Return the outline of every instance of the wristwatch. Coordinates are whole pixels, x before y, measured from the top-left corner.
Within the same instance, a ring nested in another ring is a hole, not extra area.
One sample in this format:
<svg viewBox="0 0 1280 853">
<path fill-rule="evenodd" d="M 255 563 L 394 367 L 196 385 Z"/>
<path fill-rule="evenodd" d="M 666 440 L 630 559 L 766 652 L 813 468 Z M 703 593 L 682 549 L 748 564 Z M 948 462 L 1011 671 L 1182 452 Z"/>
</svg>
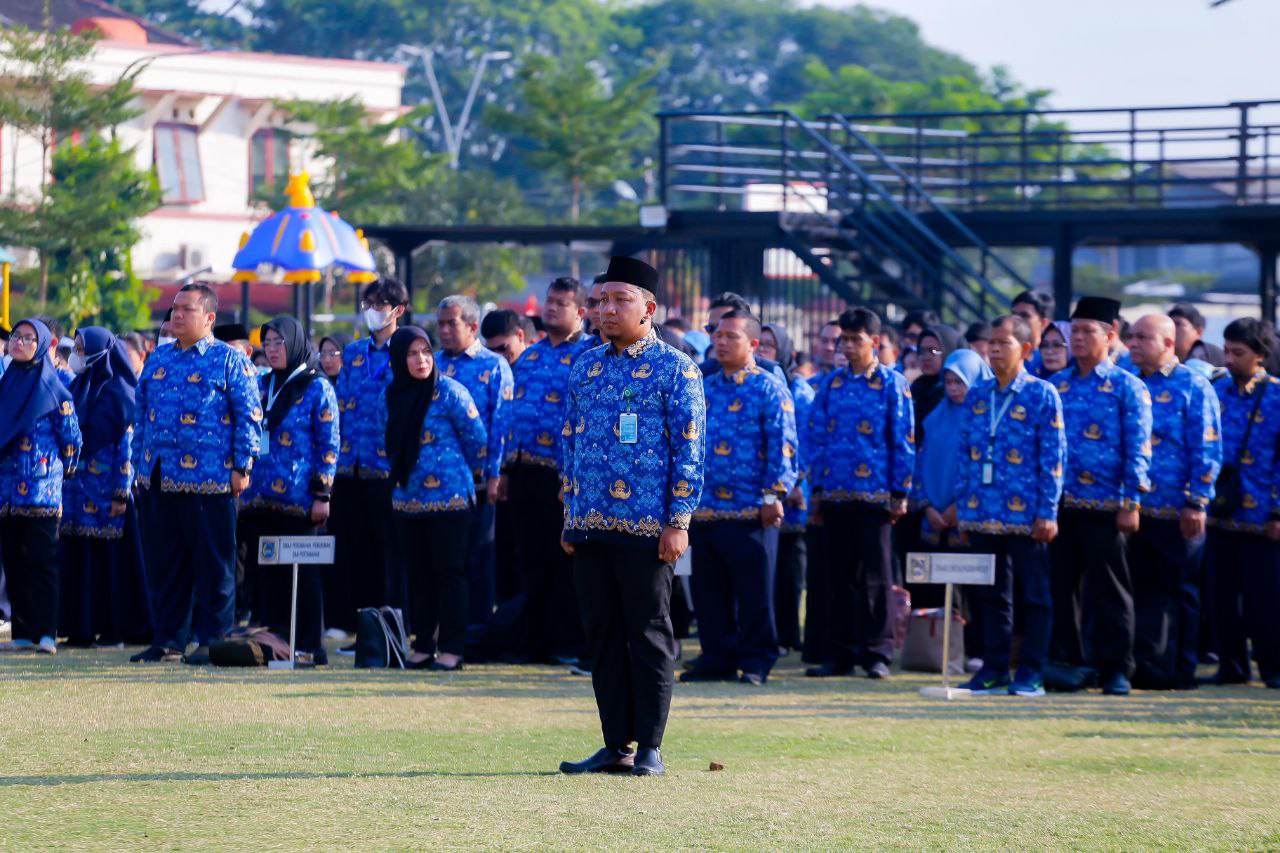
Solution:
<svg viewBox="0 0 1280 853">
<path fill-rule="evenodd" d="M 778 496 L 772 492 L 764 494 L 762 502 L 765 506 L 776 504 L 778 501 Z"/>
</svg>

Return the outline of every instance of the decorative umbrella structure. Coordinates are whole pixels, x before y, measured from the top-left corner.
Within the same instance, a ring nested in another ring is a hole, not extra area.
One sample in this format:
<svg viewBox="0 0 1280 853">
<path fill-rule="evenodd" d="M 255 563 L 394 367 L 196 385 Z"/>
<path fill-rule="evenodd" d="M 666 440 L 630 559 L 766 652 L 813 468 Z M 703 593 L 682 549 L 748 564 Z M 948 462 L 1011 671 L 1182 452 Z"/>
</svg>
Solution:
<svg viewBox="0 0 1280 853">
<path fill-rule="evenodd" d="M 244 233 L 232 265 L 235 270 L 232 281 L 253 282 L 258 280 L 258 267 L 268 265 L 284 270 L 284 283 L 303 284 L 319 281 L 325 268 L 335 267 L 344 272 L 347 281 L 359 284 L 377 280 L 376 265 L 362 231 L 354 228 L 333 212 L 327 212 L 317 207 L 309 185 L 309 173 L 291 174 L 285 190 L 288 205 L 256 226 L 253 231 Z"/>
<path fill-rule="evenodd" d="M 10 319 L 10 274 L 11 266 L 17 259 L 5 249 L 0 248 L 0 326 L 6 331 L 11 331 L 12 327 Z"/>
</svg>

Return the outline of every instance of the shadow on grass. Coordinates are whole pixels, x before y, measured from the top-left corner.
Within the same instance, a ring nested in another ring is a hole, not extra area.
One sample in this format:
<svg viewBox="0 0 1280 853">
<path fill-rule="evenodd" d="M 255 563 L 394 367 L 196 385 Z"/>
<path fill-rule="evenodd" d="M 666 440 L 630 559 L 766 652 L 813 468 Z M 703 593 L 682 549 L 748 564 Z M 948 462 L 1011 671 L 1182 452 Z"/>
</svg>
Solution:
<svg viewBox="0 0 1280 853">
<path fill-rule="evenodd" d="M 25 786 L 49 787 L 110 782 L 218 782 L 223 781 L 361 779 L 469 778 L 505 778 L 550 777 L 563 775 L 556 771 L 494 772 L 454 772 L 423 770 L 410 770 L 397 772 L 299 772 L 279 771 L 257 772 L 184 772 L 110 773 L 38 776 L 0 776 L 0 787 Z"/>
</svg>

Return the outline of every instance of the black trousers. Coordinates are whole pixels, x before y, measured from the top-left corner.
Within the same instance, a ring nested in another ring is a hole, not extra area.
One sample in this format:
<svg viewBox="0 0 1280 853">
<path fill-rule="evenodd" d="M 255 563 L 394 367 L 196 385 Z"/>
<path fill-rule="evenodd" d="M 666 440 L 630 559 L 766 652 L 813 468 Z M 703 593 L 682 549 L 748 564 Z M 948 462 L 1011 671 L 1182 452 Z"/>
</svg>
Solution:
<svg viewBox="0 0 1280 853">
<path fill-rule="evenodd" d="M 832 646 L 829 660 L 841 666 L 861 665 L 867 668 L 877 662 L 889 663 L 893 656 L 892 625 L 892 527 L 888 512 L 881 507 L 857 502 L 824 502 L 821 507 L 827 538 L 832 624 Z"/>
<path fill-rule="evenodd" d="M 516 517 L 509 500 L 497 505 L 495 516 L 495 576 L 494 587 L 495 601 L 500 604 L 518 597 L 522 592 L 522 586 L 518 554 Z"/>
<path fill-rule="evenodd" d="M 619 748 L 635 742 L 642 748 L 661 746 L 670 707 L 674 677 L 675 642 L 669 615 L 673 573 L 672 565 L 659 560 L 656 539 L 636 537 L 637 542 L 577 542 L 573 573 L 583 615 L 594 690 L 605 746 Z"/>
<path fill-rule="evenodd" d="M 439 652 L 461 656 L 465 650 L 469 593 L 466 562 L 468 541 L 465 532 L 470 521 L 471 510 L 456 510 L 416 515 L 396 515 L 395 525 L 409 583 L 410 603 L 410 620 L 415 634 L 413 651 L 431 655 Z"/>
<path fill-rule="evenodd" d="M 775 620 L 779 645 L 791 649 L 799 648 L 801 644 L 800 621 L 800 606 L 806 578 L 807 560 L 807 543 L 803 530 L 783 531 L 779 539 L 774 601 Z"/>
<path fill-rule="evenodd" d="M 288 637 L 292 599 L 292 565 L 262 565 L 258 562 L 259 540 L 265 536 L 315 536 L 316 526 L 308 518 L 267 511 L 256 510 L 241 513 L 238 522 L 239 533 L 245 538 L 247 574 L 254 578 L 250 607 L 260 623 L 281 637 Z M 322 647 L 324 627 L 323 566 L 299 566 L 298 585 L 296 647 L 299 651 L 312 652 Z"/>
<path fill-rule="evenodd" d="M 1208 559 L 1212 562 L 1219 645 L 1219 676 L 1229 680 L 1247 679 L 1251 676 L 1249 643 L 1263 680 L 1280 676 L 1280 620 L 1275 612 L 1280 596 L 1280 545 L 1260 534 L 1228 531 L 1211 528 L 1208 535 Z"/>
<path fill-rule="evenodd" d="M 1200 575 L 1205 545 L 1205 538 L 1189 541 L 1182 537 L 1178 521 L 1143 517 L 1139 532 L 1129 537 L 1128 550 L 1133 583 L 1135 618 L 1135 681 L 1146 689 L 1171 689 L 1192 684 L 1195 680 L 1198 655 L 1200 616 Z"/>
<path fill-rule="evenodd" d="M 114 644 L 122 641 L 119 594 L 121 569 L 120 546 L 124 540 L 81 536 L 62 536 L 60 542 L 60 605 L 59 632 L 71 645 Z"/>
<path fill-rule="evenodd" d="M 468 524 L 466 564 L 469 589 L 468 618 L 469 625 L 484 626 L 493 614 L 496 601 L 496 531 L 495 527 L 496 517 L 495 506 L 487 502 L 483 483 L 476 485 L 476 504 L 469 513 Z"/>
<path fill-rule="evenodd" d="M 559 541 L 563 524 L 563 507 L 559 500 L 560 480 L 556 469 L 522 464 L 511 468 L 508 477 L 508 501 L 501 509 L 510 511 L 516 529 L 520 571 L 525 599 L 527 633 L 523 651 L 531 661 L 545 661 L 556 655 L 575 657 L 582 655 L 584 643 L 582 621 L 573 579 L 573 559 L 564 553 Z"/>
<path fill-rule="evenodd" d="M 694 523 L 690 531 L 692 554 L 691 584 L 702 652 L 698 670 L 731 672 L 736 675 L 738 670 L 767 675 L 778 658 L 778 640 L 774 614 L 774 584 L 779 530 L 775 527 L 762 528 L 759 521 L 720 520 Z"/>
<path fill-rule="evenodd" d="M 350 583 L 350 592 L 335 626 L 349 625 L 354 628 L 356 610 L 365 607 L 391 606 L 405 609 L 407 602 L 407 586 L 399 554 L 391 507 L 392 484 L 390 479 L 362 479 L 354 477 L 341 477 L 336 479 L 332 501 L 332 527 L 336 537 L 335 544 L 336 574 L 342 576 L 335 584 Z"/>
<path fill-rule="evenodd" d="M 1050 660 L 1073 665 L 1089 664 L 1105 676 L 1118 672 L 1127 676 L 1133 672 L 1135 620 L 1132 586 L 1126 552 L 1126 536 L 1116 529 L 1114 512 L 1073 509 L 1065 509 L 1060 513 L 1059 534 L 1051 546 L 1053 617 L 1053 630 Z"/>
<path fill-rule="evenodd" d="M 7 516 L 0 519 L 0 559 L 4 563 L 12 614 L 12 638 L 37 642 L 44 637 L 56 637 L 58 628 L 60 580 L 58 534 L 58 519 L 54 517 L 35 517 Z"/>
<path fill-rule="evenodd" d="M 831 637 L 832 625 L 831 590 L 831 577 L 827 541 L 827 529 L 825 523 L 811 519 L 804 533 L 808 559 L 805 580 L 805 587 L 802 661 L 809 663 L 823 663 L 832 657 Z"/>
<path fill-rule="evenodd" d="M 236 512 L 234 500 L 229 493 L 213 495 L 163 492 L 153 486 L 142 500 L 143 525 L 147 546 L 146 558 L 153 610 L 156 621 L 154 643 L 181 651 L 192 638 L 201 646 L 225 636 L 233 626 L 235 598 Z M 158 465 L 152 483 L 160 483 Z"/>
<path fill-rule="evenodd" d="M 1025 536 L 970 533 L 971 551 L 995 554 L 995 583 L 990 586 L 965 586 L 964 594 L 969 606 L 976 614 L 982 629 L 981 645 L 984 669 L 1005 673 L 1009 671 L 1015 612 L 1018 616 L 1023 640 L 1020 648 L 1019 667 L 1041 672 L 1048 653 L 1053 622 L 1053 617 L 1048 547 Z"/>
</svg>

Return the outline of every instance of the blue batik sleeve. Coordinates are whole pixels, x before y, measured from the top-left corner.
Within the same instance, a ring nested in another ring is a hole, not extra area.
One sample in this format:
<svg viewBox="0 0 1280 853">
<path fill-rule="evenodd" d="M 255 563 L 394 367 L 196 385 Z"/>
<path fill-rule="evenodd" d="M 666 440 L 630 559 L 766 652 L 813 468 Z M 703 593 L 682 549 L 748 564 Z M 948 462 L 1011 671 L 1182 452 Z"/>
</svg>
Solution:
<svg viewBox="0 0 1280 853">
<path fill-rule="evenodd" d="M 459 383 L 456 397 L 451 399 L 448 414 L 452 425 L 458 437 L 463 454 L 469 468 L 473 472 L 481 470 L 486 461 L 485 453 L 487 448 L 491 447 L 485 426 L 472 397 L 465 387 Z"/>
<path fill-rule="evenodd" d="M 1121 501 L 1141 501 L 1142 495 L 1150 489 L 1149 473 L 1152 451 L 1151 443 L 1152 417 L 1150 393 L 1142 381 L 1128 374 L 1118 374 L 1126 379 L 1120 384 L 1124 395 L 1124 413 L 1123 423 L 1124 447 L 1123 474 Z"/>
<path fill-rule="evenodd" d="M 63 465 L 65 476 L 70 477 L 76 470 L 82 445 L 82 438 L 77 416 L 71 403 L 66 401 L 53 417 L 53 424 L 55 435 L 58 441 L 59 455 Z"/>
<path fill-rule="evenodd" d="M 492 478 L 500 475 L 509 425 L 514 389 L 513 375 L 506 358 L 497 359 L 499 382 L 490 384 L 490 393 L 494 396 L 492 424 L 488 432 L 488 448 L 486 470 L 487 477 Z"/>
<path fill-rule="evenodd" d="M 910 493 L 913 477 L 916 452 L 914 441 L 914 410 L 910 392 L 905 379 L 900 374 L 892 373 L 893 383 L 892 396 L 890 402 L 892 409 L 889 426 L 890 432 L 890 446 L 892 450 L 891 479 L 889 486 L 891 495 L 904 496 Z"/>
<path fill-rule="evenodd" d="M 250 467 L 251 461 L 260 455 L 263 419 L 257 373 L 249 359 L 241 355 L 226 359 L 226 385 L 229 409 L 232 421 L 231 452 L 234 468 L 244 469 Z"/>
<path fill-rule="evenodd" d="M 781 381 L 772 381 L 765 384 L 767 388 L 764 412 L 764 429 L 766 448 L 766 461 L 761 493 L 774 491 L 785 497 L 796 483 L 796 465 L 798 457 L 795 406 L 789 392 Z"/>
<path fill-rule="evenodd" d="M 669 499 L 667 525 L 687 530 L 693 514 L 699 503 L 704 482 L 706 415 L 701 372 L 689 358 L 683 356 L 677 363 L 672 385 L 668 393 L 666 407 L 666 426 L 670 439 L 667 492 Z M 683 496 L 676 496 L 675 485 L 683 480 L 689 488 L 679 490 Z"/>
<path fill-rule="evenodd" d="M 311 411 L 312 448 L 310 489 L 312 496 L 323 497 L 330 495 L 336 473 L 338 453 L 340 445 L 340 417 L 336 394 L 327 381 L 318 378 L 310 384 L 309 393 L 317 396 Z"/>
<path fill-rule="evenodd" d="M 830 395 L 829 382 L 825 377 L 819 386 L 809 411 L 808 424 L 809 449 L 808 458 L 811 486 L 815 497 L 819 496 L 825 484 L 823 473 L 826 467 L 827 444 L 828 434 L 826 429 L 827 419 L 827 405 Z"/>
<path fill-rule="evenodd" d="M 122 501 L 127 500 L 132 482 L 132 467 L 131 458 L 133 427 L 127 427 L 118 442 L 113 455 L 111 474 L 111 494 L 113 500 Z"/>
<path fill-rule="evenodd" d="M 1058 508 L 1064 485 L 1065 466 L 1068 450 L 1061 399 L 1056 389 L 1050 386 L 1044 395 L 1040 417 L 1039 442 L 1039 457 L 1043 471 L 1038 478 L 1038 502 L 1035 518 L 1050 521 L 1057 521 Z M 1150 428 L 1148 407 L 1148 437 Z"/>
</svg>

